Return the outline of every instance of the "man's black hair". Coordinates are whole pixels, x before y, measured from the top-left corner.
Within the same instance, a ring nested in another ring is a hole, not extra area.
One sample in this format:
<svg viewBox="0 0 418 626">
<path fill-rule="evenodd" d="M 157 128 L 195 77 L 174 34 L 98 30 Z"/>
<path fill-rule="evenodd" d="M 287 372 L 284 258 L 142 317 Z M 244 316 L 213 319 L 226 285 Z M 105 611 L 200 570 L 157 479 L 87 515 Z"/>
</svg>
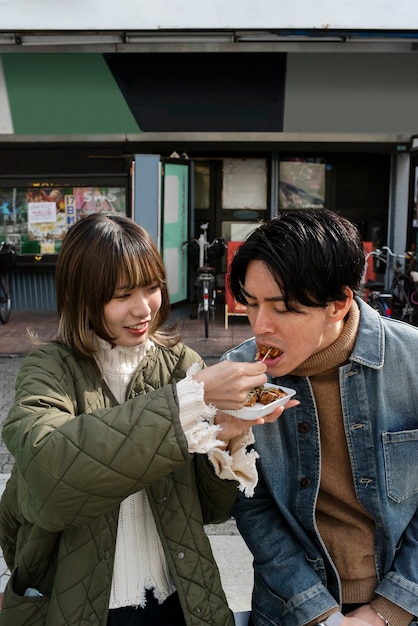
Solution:
<svg viewBox="0 0 418 626">
<path fill-rule="evenodd" d="M 242 291 L 248 265 L 253 259 L 263 262 L 280 288 L 287 310 L 296 310 L 298 305 L 318 307 L 325 307 L 329 302 L 346 299 L 345 286 L 355 291 L 359 288 L 363 275 L 365 260 L 363 244 L 357 227 L 351 222 L 338 214 L 325 209 L 302 209 L 285 212 L 269 221 L 263 223 L 251 233 L 236 253 L 231 264 L 228 278 L 231 291 L 237 301 L 246 305 L 246 298 Z"/>
</svg>

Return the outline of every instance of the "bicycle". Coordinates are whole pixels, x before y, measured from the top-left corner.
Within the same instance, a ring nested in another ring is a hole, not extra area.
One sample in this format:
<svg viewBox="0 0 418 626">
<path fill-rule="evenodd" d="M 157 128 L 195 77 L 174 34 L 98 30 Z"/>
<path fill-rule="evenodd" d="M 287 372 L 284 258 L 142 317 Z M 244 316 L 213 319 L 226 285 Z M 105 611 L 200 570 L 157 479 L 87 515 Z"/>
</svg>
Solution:
<svg viewBox="0 0 418 626">
<path fill-rule="evenodd" d="M 15 259 L 15 249 L 9 244 L 3 242 L 0 252 L 0 321 L 4 324 L 8 322 L 10 317 L 12 301 L 10 287 L 9 276 L 14 267 Z"/>
<path fill-rule="evenodd" d="M 210 223 L 203 223 L 200 228 L 204 231 L 200 234 L 199 239 L 193 239 L 185 243 L 188 247 L 189 256 L 195 266 L 197 274 L 198 297 L 197 318 L 203 317 L 204 323 L 205 338 L 209 337 L 209 318 L 215 319 L 216 309 L 217 288 L 216 279 L 216 265 L 225 253 L 226 245 L 222 237 L 218 237 L 210 244 L 207 239 L 207 230 Z"/>
<path fill-rule="evenodd" d="M 365 286 L 368 291 L 368 296 L 367 301 L 369 305 L 373 308 L 378 311 L 381 316 L 390 318 L 392 315 L 392 295 L 389 293 L 384 293 L 384 283 L 376 281 L 368 281 Z"/>
<path fill-rule="evenodd" d="M 364 287 L 372 289 L 368 297 L 372 296 L 372 302 L 369 302 L 382 314 L 388 317 L 395 317 L 414 325 L 418 326 L 418 273 L 410 269 L 408 275 L 405 271 L 400 259 L 403 259 L 405 263 L 409 262 L 411 266 L 415 263 L 415 257 L 410 251 L 402 255 L 396 255 L 389 247 L 385 246 L 368 254 L 366 259 L 372 255 L 386 264 L 386 273 L 389 269 L 393 272 L 390 293 L 384 294 L 380 292 L 380 288 L 384 287 L 384 283 L 378 283 L 368 282 Z M 381 313 L 385 298 L 390 298 L 390 314 Z M 389 267 L 389 259 L 395 259 L 395 266 L 392 268 Z M 373 294 L 373 283 L 375 286 Z"/>
</svg>

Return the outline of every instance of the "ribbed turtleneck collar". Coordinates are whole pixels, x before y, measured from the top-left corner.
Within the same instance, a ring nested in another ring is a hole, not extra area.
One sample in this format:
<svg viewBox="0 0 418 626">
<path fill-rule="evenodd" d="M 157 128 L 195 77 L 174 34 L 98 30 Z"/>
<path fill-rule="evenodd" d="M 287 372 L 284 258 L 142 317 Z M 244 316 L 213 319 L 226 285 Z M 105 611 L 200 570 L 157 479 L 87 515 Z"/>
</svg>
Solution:
<svg viewBox="0 0 418 626">
<path fill-rule="evenodd" d="M 338 367 L 347 362 L 355 344 L 360 318 L 360 313 L 358 305 L 353 301 L 349 311 L 347 319 L 339 336 L 332 344 L 319 352 L 311 356 L 291 372 L 292 375 L 301 376 L 311 376 L 322 373 L 335 367 Z"/>
<path fill-rule="evenodd" d="M 106 341 L 97 337 L 98 351 L 97 349 L 96 359 L 104 372 L 114 375 L 120 375 L 132 373 L 141 361 L 148 350 L 153 346 L 153 342 L 149 338 L 145 342 L 137 346 L 129 347 L 121 346 L 117 345 L 113 347 Z"/>
</svg>

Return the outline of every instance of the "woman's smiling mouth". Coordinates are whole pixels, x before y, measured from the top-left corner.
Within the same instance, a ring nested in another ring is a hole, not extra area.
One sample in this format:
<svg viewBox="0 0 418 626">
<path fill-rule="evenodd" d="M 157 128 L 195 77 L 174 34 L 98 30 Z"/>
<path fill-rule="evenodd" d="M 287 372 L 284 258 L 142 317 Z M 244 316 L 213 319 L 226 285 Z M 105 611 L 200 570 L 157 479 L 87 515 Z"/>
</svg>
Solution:
<svg viewBox="0 0 418 626">
<path fill-rule="evenodd" d="M 125 326 L 124 329 L 130 333 L 136 335 L 141 335 L 147 332 L 148 330 L 149 322 L 144 322 L 129 326 Z"/>
</svg>

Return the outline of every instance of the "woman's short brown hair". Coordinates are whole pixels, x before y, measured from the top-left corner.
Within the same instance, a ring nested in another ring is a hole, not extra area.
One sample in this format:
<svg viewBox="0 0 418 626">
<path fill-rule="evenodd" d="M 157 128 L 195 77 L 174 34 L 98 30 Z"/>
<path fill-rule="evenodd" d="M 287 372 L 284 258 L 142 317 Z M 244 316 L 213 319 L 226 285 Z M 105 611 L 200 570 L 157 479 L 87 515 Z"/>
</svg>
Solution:
<svg viewBox="0 0 418 626">
<path fill-rule="evenodd" d="M 129 218 L 119 214 L 92 214 L 73 225 L 65 236 L 58 260 L 56 271 L 57 308 L 59 321 L 58 340 L 84 356 L 91 356 L 95 350 L 92 338 L 92 332 L 103 339 L 112 343 L 104 318 L 104 305 L 111 300 L 118 286 L 122 284 L 129 289 L 147 286 L 158 280 L 162 296 L 162 305 L 153 322 L 149 334 L 154 336 L 168 319 L 169 311 L 169 299 L 164 264 L 154 242 L 148 232 Z"/>
</svg>

